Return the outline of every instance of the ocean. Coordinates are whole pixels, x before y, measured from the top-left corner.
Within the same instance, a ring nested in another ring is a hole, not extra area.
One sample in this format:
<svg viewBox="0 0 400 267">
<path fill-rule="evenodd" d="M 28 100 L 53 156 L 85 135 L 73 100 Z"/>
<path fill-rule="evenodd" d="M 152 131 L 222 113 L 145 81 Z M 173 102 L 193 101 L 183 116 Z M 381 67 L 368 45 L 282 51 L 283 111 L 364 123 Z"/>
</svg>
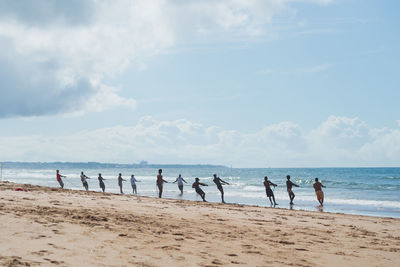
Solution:
<svg viewBox="0 0 400 267">
<path fill-rule="evenodd" d="M 163 197 L 168 198 L 201 201 L 200 197 L 195 193 L 191 186 L 195 177 L 199 177 L 200 181 L 210 186 L 202 188 L 206 194 L 206 200 L 210 202 L 221 202 L 220 194 L 211 177 L 215 173 L 231 185 L 224 185 L 225 202 L 263 206 L 270 206 L 269 200 L 266 196 L 263 184 L 264 176 L 268 176 L 271 181 L 278 185 L 274 190 L 275 197 L 278 204 L 277 208 L 291 208 L 297 210 L 306 210 L 375 216 L 400 218 L 400 168 L 259 168 L 238 168 L 193 166 L 189 167 L 163 167 L 163 178 L 171 183 L 164 184 Z M 138 195 L 157 197 L 156 183 L 155 183 L 158 167 L 125 167 L 117 168 L 95 167 L 82 165 L 81 168 L 60 166 L 60 174 L 68 176 L 64 180 L 65 188 L 80 190 L 84 189 L 79 177 L 81 171 L 91 178 L 88 182 L 90 191 L 101 191 L 97 178 L 100 172 L 105 180 L 106 192 L 119 193 L 119 188 L 117 182 L 118 173 L 122 173 L 122 177 L 127 180 L 123 185 L 124 194 L 133 194 L 129 179 L 133 173 L 138 181 L 137 186 Z M 19 183 L 39 185 L 53 187 L 59 187 L 55 177 L 55 168 L 29 168 L 4 165 L 2 171 L 2 180 Z M 316 176 L 323 184 L 327 187 L 323 189 L 325 196 L 324 208 L 320 208 L 312 185 Z M 291 180 L 301 187 L 294 187 L 295 198 L 294 205 L 290 207 L 285 183 L 287 174 L 291 175 Z M 177 184 L 171 184 L 180 173 L 187 182 L 184 187 L 184 194 L 180 196 Z"/>
</svg>

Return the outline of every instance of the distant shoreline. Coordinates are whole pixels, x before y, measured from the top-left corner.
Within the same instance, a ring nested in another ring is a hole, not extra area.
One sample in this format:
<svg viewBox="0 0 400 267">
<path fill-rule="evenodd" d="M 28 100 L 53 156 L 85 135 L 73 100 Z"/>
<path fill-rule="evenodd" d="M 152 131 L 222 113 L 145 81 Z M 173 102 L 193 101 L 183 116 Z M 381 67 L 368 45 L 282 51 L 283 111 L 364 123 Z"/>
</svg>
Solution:
<svg viewBox="0 0 400 267">
<path fill-rule="evenodd" d="M 129 164 L 119 163 L 90 162 L 35 162 L 13 161 L 4 161 L 0 163 L 5 168 L 30 168 L 35 169 L 39 168 L 52 169 L 56 169 L 65 167 L 68 168 L 85 168 L 89 169 L 104 168 L 172 168 L 214 168 L 227 169 L 231 168 L 236 169 L 285 169 L 293 170 L 298 169 L 386 169 L 384 168 L 393 169 L 400 169 L 400 166 L 364 166 L 356 167 L 358 166 L 343 167 L 339 166 L 321 167 L 232 167 L 223 165 L 205 164 L 163 164 L 145 163 L 147 164 L 139 163 L 133 163 Z"/>
<path fill-rule="evenodd" d="M 85 168 L 89 169 L 104 168 L 230 168 L 222 165 L 200 164 L 143 164 L 137 163 L 129 164 L 111 163 L 89 162 L 20 162 L 6 161 L 1 163 L 3 164 L 3 168 L 30 168 L 34 169 L 41 168 L 51 169 L 66 168 Z"/>
</svg>

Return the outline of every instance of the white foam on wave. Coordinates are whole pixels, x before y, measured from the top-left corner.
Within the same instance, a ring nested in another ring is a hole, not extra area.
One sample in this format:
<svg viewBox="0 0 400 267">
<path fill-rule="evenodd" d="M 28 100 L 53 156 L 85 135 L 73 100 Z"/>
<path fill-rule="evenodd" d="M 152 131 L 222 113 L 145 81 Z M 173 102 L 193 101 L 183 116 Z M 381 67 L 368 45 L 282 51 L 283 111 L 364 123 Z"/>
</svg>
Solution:
<svg viewBox="0 0 400 267">
<path fill-rule="evenodd" d="M 245 191 L 249 191 L 260 192 L 265 190 L 264 188 L 256 186 L 246 186 L 242 189 Z"/>
<path fill-rule="evenodd" d="M 42 170 L 38 171 L 18 171 L 8 170 L 4 171 L 3 169 L 3 179 L 9 178 L 20 179 L 48 179 L 55 178 L 55 172 L 49 173 L 51 172 L 43 172 Z"/>
<path fill-rule="evenodd" d="M 350 199 L 330 198 L 325 195 L 325 203 L 330 204 L 328 203 L 335 204 L 347 205 L 368 206 L 378 207 L 395 208 L 400 208 L 400 201 L 375 200 L 355 199 Z M 258 199 L 267 197 L 263 191 L 263 188 L 254 186 L 247 186 L 243 189 L 246 191 L 236 191 L 226 192 L 225 195 L 233 197 L 254 198 Z M 306 195 L 296 194 L 295 200 L 300 201 L 312 202 L 316 201 L 316 195 Z M 287 193 L 283 191 L 278 191 L 280 192 L 275 192 L 275 198 L 278 200 L 287 200 L 288 198 Z"/>
<path fill-rule="evenodd" d="M 326 202 L 327 203 L 344 204 L 351 205 L 370 206 L 381 207 L 400 208 L 400 202 L 394 201 L 382 201 L 372 200 L 352 199 L 327 199 Z"/>
</svg>

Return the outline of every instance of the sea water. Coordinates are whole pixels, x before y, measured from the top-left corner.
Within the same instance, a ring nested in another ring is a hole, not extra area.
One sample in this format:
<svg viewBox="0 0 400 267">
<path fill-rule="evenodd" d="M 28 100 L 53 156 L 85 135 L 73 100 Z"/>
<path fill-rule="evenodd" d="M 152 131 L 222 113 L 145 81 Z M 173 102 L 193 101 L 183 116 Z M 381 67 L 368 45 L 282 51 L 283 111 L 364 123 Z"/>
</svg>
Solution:
<svg viewBox="0 0 400 267">
<path fill-rule="evenodd" d="M 264 176 L 268 176 L 271 181 L 278 185 L 273 191 L 278 204 L 277 208 L 290 208 L 298 210 L 311 210 L 323 212 L 336 212 L 341 213 L 400 218 L 400 168 L 264 168 L 237 168 L 215 167 L 172 167 L 163 169 L 163 178 L 169 182 L 164 185 L 163 197 L 196 201 L 202 201 L 191 186 L 195 177 L 199 177 L 201 182 L 208 184 L 208 187 L 202 187 L 206 195 L 206 200 L 210 202 L 221 202 L 220 193 L 214 183 L 212 175 L 215 173 L 231 185 L 224 185 L 226 203 L 234 203 L 265 206 L 270 206 L 270 201 L 266 196 L 263 184 Z M 88 182 L 90 191 L 101 191 L 97 177 L 100 172 L 105 180 L 106 192 L 119 193 L 119 189 L 117 181 L 118 173 L 122 173 L 122 177 L 127 180 L 123 185 L 124 194 L 133 194 L 129 179 L 133 173 L 138 181 L 137 186 L 138 195 L 157 197 L 156 179 L 158 168 L 144 167 L 141 168 L 92 168 L 84 169 L 68 168 L 60 169 L 60 174 L 68 176 L 63 179 L 66 188 L 84 190 L 79 177 L 81 171 L 91 178 Z M 54 187 L 59 187 L 55 174 L 55 169 L 45 169 L 8 168 L 6 163 L 3 167 L 2 177 L 3 181 Z M 313 187 L 313 183 L 316 176 L 327 187 L 323 189 L 325 196 L 324 208 L 319 207 Z M 292 188 L 295 194 L 294 205 L 289 206 L 289 199 L 286 189 L 286 178 L 287 174 L 291 175 L 291 181 L 300 186 Z M 184 192 L 181 197 L 177 184 L 172 183 L 180 173 L 187 182 L 184 186 Z"/>
</svg>

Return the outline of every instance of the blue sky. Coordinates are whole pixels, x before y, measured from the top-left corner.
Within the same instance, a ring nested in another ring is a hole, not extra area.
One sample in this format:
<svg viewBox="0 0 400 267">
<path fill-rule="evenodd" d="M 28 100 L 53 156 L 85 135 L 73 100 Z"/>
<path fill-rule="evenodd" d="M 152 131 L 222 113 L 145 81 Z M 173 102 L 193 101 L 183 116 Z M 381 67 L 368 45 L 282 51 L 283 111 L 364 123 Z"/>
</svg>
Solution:
<svg viewBox="0 0 400 267">
<path fill-rule="evenodd" d="M 397 1 L 325 0 L 266 1 L 117 1 L 112 6 L 106 1 L 71 1 L 64 3 L 41 0 L 16 4 L 0 0 L 0 49 L 4 50 L 0 58 L 0 146 L 0 161 L 74 161 L 137 162 L 143 159 L 153 163 L 206 163 L 231 165 L 241 167 L 373 166 L 398 166 L 400 159 L 400 115 L 399 21 L 396 12 L 400 6 Z"/>
</svg>

